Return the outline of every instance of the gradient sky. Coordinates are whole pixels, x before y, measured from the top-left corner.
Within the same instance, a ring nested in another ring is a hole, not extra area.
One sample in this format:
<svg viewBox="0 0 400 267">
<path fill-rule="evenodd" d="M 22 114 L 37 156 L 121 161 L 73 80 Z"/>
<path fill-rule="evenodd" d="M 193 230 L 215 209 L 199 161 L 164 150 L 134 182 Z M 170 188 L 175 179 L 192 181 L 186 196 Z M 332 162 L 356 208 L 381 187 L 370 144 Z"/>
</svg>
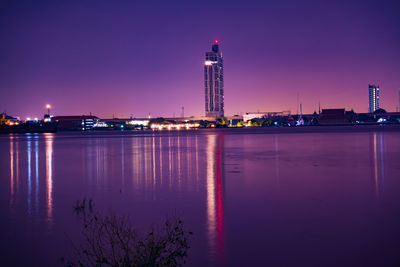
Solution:
<svg viewBox="0 0 400 267">
<path fill-rule="evenodd" d="M 204 58 L 214 39 L 219 39 L 224 57 L 225 87 L 225 111 L 226 115 L 255 111 L 275 111 L 290 110 L 296 113 L 297 93 L 303 105 L 303 112 L 310 113 L 318 109 L 319 100 L 322 108 L 352 108 L 357 112 L 368 112 L 368 83 L 375 83 L 381 85 L 381 107 L 394 112 L 399 104 L 400 71 L 400 1 L 322 1 L 302 1 L 294 0 L 272 1 L 95 1 L 10 1 L 0 2 L 0 112 L 22 117 L 42 117 L 47 102 L 53 106 L 52 113 L 56 115 L 78 115 L 92 113 L 101 117 L 146 116 L 149 112 L 153 116 L 179 116 L 184 105 L 186 115 L 204 115 Z"/>
</svg>

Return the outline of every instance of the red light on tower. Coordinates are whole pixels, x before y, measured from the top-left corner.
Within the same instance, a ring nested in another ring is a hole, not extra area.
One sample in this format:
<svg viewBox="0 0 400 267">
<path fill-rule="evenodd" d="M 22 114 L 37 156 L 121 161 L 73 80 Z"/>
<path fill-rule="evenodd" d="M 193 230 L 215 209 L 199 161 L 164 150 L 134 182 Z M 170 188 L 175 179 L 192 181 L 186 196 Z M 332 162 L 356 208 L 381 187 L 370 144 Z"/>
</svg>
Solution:
<svg viewBox="0 0 400 267">
<path fill-rule="evenodd" d="M 217 39 L 213 41 L 215 42 L 213 43 L 218 44 L 219 41 Z"/>
</svg>

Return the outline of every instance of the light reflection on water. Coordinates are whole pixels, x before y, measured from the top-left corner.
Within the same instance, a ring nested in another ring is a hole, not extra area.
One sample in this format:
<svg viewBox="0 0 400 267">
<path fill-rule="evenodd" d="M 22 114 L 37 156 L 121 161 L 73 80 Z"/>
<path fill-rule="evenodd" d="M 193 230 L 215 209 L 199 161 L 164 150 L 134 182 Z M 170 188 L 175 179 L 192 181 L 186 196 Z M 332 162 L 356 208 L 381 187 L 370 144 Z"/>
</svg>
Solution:
<svg viewBox="0 0 400 267">
<path fill-rule="evenodd" d="M 45 136 L 46 152 L 46 193 L 47 215 L 47 220 L 50 227 L 53 221 L 53 188 L 53 142 L 54 136 L 51 134 L 46 134 Z"/>
<path fill-rule="evenodd" d="M 261 252 L 264 245 L 273 250 L 283 244 L 287 238 L 305 249 L 320 249 L 303 232 L 312 231 L 327 238 L 332 233 L 354 230 L 354 225 L 349 222 L 345 229 L 328 227 L 329 216 L 321 217 L 328 209 L 337 222 L 344 222 L 351 208 L 363 203 L 359 208 L 363 212 L 358 219 L 370 220 L 378 213 L 386 215 L 376 220 L 400 222 L 400 217 L 394 217 L 394 211 L 384 203 L 400 203 L 400 198 L 394 193 L 396 188 L 400 188 L 400 171 L 395 162 L 400 156 L 399 134 L 377 132 L 356 134 L 258 135 L 232 135 L 223 131 L 206 131 L 198 133 L 149 133 L 142 135 L 118 135 L 114 134 L 94 135 L 66 134 L 16 135 L 3 136 L 0 140 L 2 168 L 1 181 L 2 194 L 8 198 L 5 217 L 8 221 L 0 230 L 23 243 L 29 231 L 30 239 L 40 243 L 42 248 L 50 246 L 40 239 L 44 235 L 48 235 L 53 253 L 60 253 L 67 245 L 53 244 L 52 240 L 60 240 L 63 233 L 75 230 L 74 222 L 70 215 L 71 204 L 81 197 L 93 197 L 99 205 L 130 214 L 141 215 L 137 219 L 140 224 L 147 225 L 174 210 L 182 211 L 189 226 L 195 233 L 195 240 L 192 247 L 190 265 L 242 265 L 249 262 L 241 253 L 257 253 L 249 260 L 252 265 L 266 261 L 280 265 L 282 258 L 282 250 L 264 256 Z M 30 261 L 46 258 L 46 253 L 9 250 L 3 255 L 25 253 Z M 310 219 L 310 215 L 320 221 L 311 231 L 303 221 Z M 318 259 L 306 261 L 301 253 L 303 262 L 314 263 L 322 261 L 329 253 L 324 251 Z M 303 249 L 290 245 L 287 252 L 299 256 Z M 283 229 L 287 224 L 292 225 L 290 238 L 285 236 Z M 365 227 L 368 231 L 384 235 L 378 229 Z M 338 256 L 336 264 L 345 262 L 346 256 Z M 346 239 L 344 234 L 338 234 L 336 238 Z M 328 248 L 328 241 L 319 241 Z M 295 263 L 287 258 L 283 263 Z M 352 250 L 354 243 L 346 245 Z M 268 242 L 277 244 L 274 249 Z M 355 234 L 354 239 L 360 239 L 359 234 Z M 299 212 L 309 216 L 295 215 Z M 27 263 L 22 259 L 18 259 L 22 264 Z M 20 228 L 27 224 L 27 230 Z M 10 258 L 10 263 L 17 258 Z M 389 225 L 385 231 L 392 229 Z M 55 259 L 50 257 L 47 262 Z"/>
<path fill-rule="evenodd" d="M 383 138 L 384 138 L 382 134 L 378 134 L 376 132 L 372 133 L 372 147 L 371 151 L 373 152 L 373 156 L 371 157 L 373 161 L 373 163 L 371 164 L 373 176 L 373 182 L 375 190 L 376 197 L 380 197 L 378 196 L 383 193 L 384 189 L 384 151 L 384 142 Z"/>
<path fill-rule="evenodd" d="M 211 253 L 210 257 L 213 258 L 217 257 L 219 265 L 224 263 L 224 234 L 223 202 L 223 189 L 222 185 L 223 175 L 222 164 L 224 140 L 224 136 L 208 135 L 207 139 L 207 210 L 208 224 L 207 222 L 210 253 Z"/>
</svg>

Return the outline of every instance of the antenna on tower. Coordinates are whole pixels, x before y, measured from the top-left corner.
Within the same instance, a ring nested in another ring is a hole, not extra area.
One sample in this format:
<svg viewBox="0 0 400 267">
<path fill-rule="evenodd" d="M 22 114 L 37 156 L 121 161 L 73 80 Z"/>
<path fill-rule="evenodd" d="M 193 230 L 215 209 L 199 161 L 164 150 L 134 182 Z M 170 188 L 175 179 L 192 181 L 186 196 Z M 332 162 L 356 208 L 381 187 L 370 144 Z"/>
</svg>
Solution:
<svg viewBox="0 0 400 267">
<path fill-rule="evenodd" d="M 182 110 L 181 117 L 184 118 L 184 106 L 181 107 Z"/>
<path fill-rule="evenodd" d="M 300 114 L 299 113 L 299 92 L 297 92 L 297 100 L 296 111 L 296 115 Z"/>
<path fill-rule="evenodd" d="M 318 112 L 319 116 L 321 113 L 320 103 L 319 101 Z"/>
<path fill-rule="evenodd" d="M 300 103 L 300 118 L 302 118 L 302 103 Z"/>
</svg>

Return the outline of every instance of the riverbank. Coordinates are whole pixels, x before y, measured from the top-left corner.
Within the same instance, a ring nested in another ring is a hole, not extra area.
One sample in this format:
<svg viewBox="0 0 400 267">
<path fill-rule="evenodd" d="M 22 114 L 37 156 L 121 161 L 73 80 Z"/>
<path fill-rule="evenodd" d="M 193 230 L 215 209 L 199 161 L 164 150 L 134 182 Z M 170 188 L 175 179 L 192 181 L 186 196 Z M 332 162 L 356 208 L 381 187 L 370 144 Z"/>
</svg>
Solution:
<svg viewBox="0 0 400 267">
<path fill-rule="evenodd" d="M 315 126 L 280 127 L 248 127 L 238 128 L 234 127 L 224 128 L 204 128 L 192 129 L 170 130 L 130 130 L 97 131 L 57 131 L 57 135 L 94 136 L 113 136 L 117 135 L 124 136 L 147 136 L 156 134 L 159 135 L 179 135 L 202 134 L 208 134 L 211 132 L 226 134 L 283 134 L 316 133 L 337 133 L 360 132 L 400 132 L 400 124 L 382 124 L 380 125 L 337 125 Z M 7 131 L 0 131 L 2 133 L 33 133 L 56 132 L 54 128 L 50 129 L 23 129 L 15 131 L 5 132 Z"/>
</svg>

